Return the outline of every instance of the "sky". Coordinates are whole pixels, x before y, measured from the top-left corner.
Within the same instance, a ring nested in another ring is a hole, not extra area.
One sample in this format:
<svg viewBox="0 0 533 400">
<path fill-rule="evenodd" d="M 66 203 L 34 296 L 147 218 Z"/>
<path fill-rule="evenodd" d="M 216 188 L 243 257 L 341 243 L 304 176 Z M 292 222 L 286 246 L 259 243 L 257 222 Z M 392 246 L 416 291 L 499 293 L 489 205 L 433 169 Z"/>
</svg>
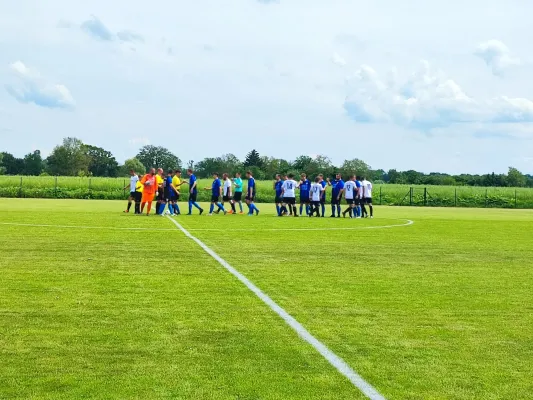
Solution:
<svg viewBox="0 0 533 400">
<path fill-rule="evenodd" d="M 380 1 L 336 0 L 177 0 L 129 1 L 22 0 L 0 3 L 0 150 L 20 156 L 39 148 L 45 156 L 67 135 L 112 151 L 119 162 L 134 156 L 143 144 L 163 145 L 186 162 L 231 153 L 243 158 L 253 147 L 262 154 L 291 160 L 300 155 L 328 155 L 336 165 L 347 159 L 360 158 L 375 168 L 463 173 L 507 172 L 509 165 L 533 174 L 533 54 L 531 46 L 533 3 L 522 0 L 440 0 Z"/>
</svg>

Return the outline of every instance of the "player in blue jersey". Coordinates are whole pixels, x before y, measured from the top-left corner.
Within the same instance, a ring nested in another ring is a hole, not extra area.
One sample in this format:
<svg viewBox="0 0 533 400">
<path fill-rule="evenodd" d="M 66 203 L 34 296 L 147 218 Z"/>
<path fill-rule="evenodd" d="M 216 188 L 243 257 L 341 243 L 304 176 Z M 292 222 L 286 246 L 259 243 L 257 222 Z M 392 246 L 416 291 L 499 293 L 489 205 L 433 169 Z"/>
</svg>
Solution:
<svg viewBox="0 0 533 400">
<path fill-rule="evenodd" d="M 319 182 L 321 185 L 323 189 L 321 196 L 320 202 L 321 208 L 321 217 L 325 217 L 325 212 L 326 206 L 325 208 L 326 200 L 326 189 L 328 184 L 327 183 L 323 178 L 323 174 L 319 174 L 318 177 L 319 178 Z"/>
<path fill-rule="evenodd" d="M 361 218 L 362 209 L 361 205 L 363 189 L 361 182 L 359 178 L 360 177 L 355 177 L 355 182 L 357 190 L 357 193 L 355 199 L 355 210 L 354 208 L 355 214 L 355 218 Z"/>
<path fill-rule="evenodd" d="M 328 183 L 332 188 L 332 196 L 331 203 L 332 213 L 331 218 L 337 217 L 340 218 L 341 210 L 341 206 L 342 194 L 341 192 L 344 187 L 344 182 L 340 173 L 336 173 L 336 178 L 332 181 L 328 181 Z"/>
<path fill-rule="evenodd" d="M 259 210 L 255 205 L 254 203 L 256 194 L 256 183 L 251 171 L 247 171 L 246 176 L 248 180 L 248 185 L 246 195 L 246 202 L 249 208 L 248 216 L 253 216 L 254 212 L 255 211 L 257 215 L 258 215 L 260 211 Z"/>
<path fill-rule="evenodd" d="M 222 194 L 222 184 L 219 178 L 218 173 L 213 173 L 213 182 L 211 187 L 206 187 L 205 190 L 211 190 L 211 203 L 209 213 L 208 215 L 212 217 L 215 205 L 218 206 L 218 210 L 214 213 L 218 214 L 221 211 L 223 211 L 224 215 L 227 213 L 223 205 L 220 201 Z"/>
<path fill-rule="evenodd" d="M 311 182 L 307 178 L 306 174 L 302 172 L 301 179 L 299 183 L 300 197 L 300 215 L 303 215 L 303 208 L 305 204 L 306 210 L 306 215 L 310 215 L 310 196 Z"/>
<path fill-rule="evenodd" d="M 199 213 L 201 216 L 204 210 L 198 205 L 197 200 L 197 195 L 198 191 L 197 184 L 198 184 L 197 179 L 192 170 L 193 169 L 188 169 L 187 173 L 189 176 L 189 201 L 188 203 L 189 207 L 189 211 L 187 215 L 192 215 L 192 208 L 193 206 L 199 209 Z"/>
<path fill-rule="evenodd" d="M 283 204 L 282 189 L 283 181 L 280 174 L 276 174 L 275 180 L 273 186 L 274 191 L 275 189 L 275 200 L 276 208 L 278 216 L 282 216 L 286 214 L 287 214 L 287 210 L 285 206 Z"/>
</svg>

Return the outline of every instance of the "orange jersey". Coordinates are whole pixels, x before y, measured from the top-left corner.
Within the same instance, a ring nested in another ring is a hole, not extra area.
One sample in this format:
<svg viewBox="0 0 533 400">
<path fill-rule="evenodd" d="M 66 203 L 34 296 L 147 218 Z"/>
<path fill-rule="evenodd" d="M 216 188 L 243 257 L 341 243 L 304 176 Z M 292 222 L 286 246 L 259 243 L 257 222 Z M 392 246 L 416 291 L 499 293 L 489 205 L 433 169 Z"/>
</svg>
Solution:
<svg viewBox="0 0 533 400">
<path fill-rule="evenodd" d="M 154 175 L 146 174 L 141 180 L 142 185 L 143 184 L 144 188 L 143 193 L 147 195 L 151 195 L 153 196 L 157 190 L 156 176 Z"/>
</svg>

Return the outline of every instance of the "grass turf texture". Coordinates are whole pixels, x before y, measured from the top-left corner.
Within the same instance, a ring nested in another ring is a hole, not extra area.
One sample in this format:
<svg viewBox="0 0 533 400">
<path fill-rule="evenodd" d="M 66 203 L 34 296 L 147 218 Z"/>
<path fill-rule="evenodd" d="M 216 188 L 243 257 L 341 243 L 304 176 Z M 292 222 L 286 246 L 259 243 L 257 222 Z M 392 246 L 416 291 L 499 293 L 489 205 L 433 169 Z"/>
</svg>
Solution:
<svg viewBox="0 0 533 400">
<path fill-rule="evenodd" d="M 121 214 L 123 203 L 101 201 L 0 199 L 0 269 L 3 277 L 0 292 L 0 398 L 70 399 L 87 398 L 279 399 L 358 399 L 362 395 L 248 290 L 164 218 Z M 527 399 L 533 391 L 533 274 L 531 270 L 533 213 L 517 210 L 377 208 L 375 220 L 274 218 L 271 205 L 261 205 L 261 216 L 178 216 L 180 223 L 256 284 L 389 399 Z M 92 229 L 17 226 L 12 223 L 96 227 Z M 386 229 L 365 228 L 402 223 L 407 219 L 415 220 L 415 225 Z M 135 227 L 153 230 L 116 230 Z M 333 228 L 358 228 L 353 230 L 327 230 Z M 317 230 L 289 230 L 311 227 Z"/>
<path fill-rule="evenodd" d="M 482 207 L 505 208 L 533 208 L 533 188 L 466 187 L 406 185 L 387 184 L 385 185 L 374 185 L 373 195 L 375 204 L 392 205 L 403 205 L 447 207 Z M 0 176 L 0 197 L 13 198 L 49 198 L 72 199 L 92 199 L 115 200 L 127 198 L 129 194 L 128 190 L 123 188 L 129 184 L 129 178 L 114 178 L 94 177 L 90 178 L 74 177 L 32 176 Z M 257 181 L 257 201 L 262 202 L 272 202 L 274 194 L 271 181 Z M 199 190 L 199 201 L 210 201 L 210 191 Z M 198 184 L 199 188 L 210 187 L 213 179 L 201 179 Z M 189 187 L 184 185 L 182 192 L 185 196 Z M 328 198 L 331 198 L 331 188 L 327 188 Z M 412 197 L 408 194 L 413 186 Z M 424 188 L 428 189 L 424 198 Z"/>
</svg>

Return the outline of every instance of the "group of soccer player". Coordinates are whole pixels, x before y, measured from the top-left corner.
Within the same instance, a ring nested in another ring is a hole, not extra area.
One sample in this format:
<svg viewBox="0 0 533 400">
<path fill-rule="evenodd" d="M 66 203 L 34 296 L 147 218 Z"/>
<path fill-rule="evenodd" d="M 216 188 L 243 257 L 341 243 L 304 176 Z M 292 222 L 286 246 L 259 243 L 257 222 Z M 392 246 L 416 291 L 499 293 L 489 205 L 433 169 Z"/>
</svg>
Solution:
<svg viewBox="0 0 533 400">
<path fill-rule="evenodd" d="M 321 174 L 316 177 L 313 183 L 308 179 L 306 174 L 302 173 L 298 182 L 294 180 L 294 174 L 282 176 L 278 174 L 274 183 L 274 188 L 276 195 L 275 202 L 278 216 L 290 215 L 298 217 L 296 202 L 296 189 L 300 191 L 299 215 L 303 215 L 305 207 L 305 214 L 309 217 L 325 217 L 327 196 L 327 187 L 331 187 L 331 217 L 333 218 L 347 215 L 351 218 L 373 218 L 372 191 L 372 184 L 364 177 L 360 180 L 354 174 L 345 182 L 340 174 L 336 174 L 334 181 L 326 178 Z M 348 207 L 342 212 L 341 203 L 344 196 Z M 369 206 L 369 214 L 365 205 Z"/>
<path fill-rule="evenodd" d="M 360 181 L 354 174 L 345 182 L 338 173 L 333 181 L 319 174 L 312 183 L 303 172 L 298 182 L 294 178 L 293 174 L 282 176 L 278 174 L 274 183 L 276 209 L 278 217 L 291 216 L 297 217 L 304 214 L 310 217 L 325 217 L 327 188 L 331 186 L 331 217 L 341 217 L 341 203 L 343 196 L 348 206 L 342 213 L 343 217 L 358 218 L 373 218 L 372 193 L 372 184 L 363 177 Z M 135 214 L 143 214 L 146 208 L 146 215 L 150 215 L 155 200 L 155 215 L 164 215 L 166 206 L 168 209 L 167 214 L 173 216 L 181 214 L 178 202 L 181 195 L 183 185 L 188 185 L 188 215 L 192 215 L 193 208 L 197 208 L 201 216 L 205 210 L 197 203 L 198 189 L 198 181 L 192 170 L 187 170 L 188 180 L 182 178 L 181 170 L 168 171 L 166 175 L 162 169 L 153 168 L 144 177 L 131 170 L 129 187 L 130 191 L 126 213 L 130 212 L 133 202 Z M 243 180 L 238 172 L 232 179 L 225 173 L 220 177 L 218 173 L 214 173 L 212 185 L 202 189 L 211 191 L 211 201 L 208 215 L 219 214 L 237 214 L 236 205 L 240 206 L 238 214 L 243 214 L 242 196 L 243 192 Z M 256 183 L 251 171 L 246 172 L 247 186 L 245 200 L 249 216 L 258 215 L 260 211 L 255 204 Z M 297 209 L 296 194 L 299 190 L 299 214 Z M 225 203 L 229 203 L 231 209 L 227 210 Z M 369 206 L 369 214 L 365 205 Z"/>
</svg>

